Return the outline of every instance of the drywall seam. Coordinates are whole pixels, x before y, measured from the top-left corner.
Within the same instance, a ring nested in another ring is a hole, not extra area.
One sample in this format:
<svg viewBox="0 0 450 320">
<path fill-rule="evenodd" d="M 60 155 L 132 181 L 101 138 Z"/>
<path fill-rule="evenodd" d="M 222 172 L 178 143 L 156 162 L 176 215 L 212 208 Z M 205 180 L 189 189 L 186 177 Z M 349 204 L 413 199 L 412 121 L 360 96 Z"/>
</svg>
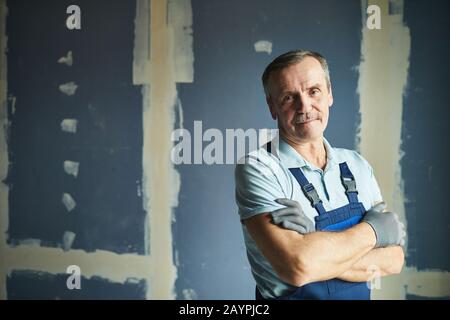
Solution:
<svg viewBox="0 0 450 320">
<path fill-rule="evenodd" d="M 151 34 L 149 29 L 150 23 L 150 0 L 136 0 L 135 33 L 133 55 L 133 84 L 137 85 L 142 84 L 149 84 L 149 77 L 151 68 L 150 57 L 150 48 Z"/>
<path fill-rule="evenodd" d="M 439 298 L 443 297 L 447 298 L 450 297 L 450 273 L 445 271 L 435 270 L 421 270 L 419 271 L 415 268 L 411 268 L 407 267 L 403 272 L 405 280 L 404 282 L 406 287 L 406 293 L 418 296 L 430 298 Z"/>
<path fill-rule="evenodd" d="M 19 245 L 19 246 L 7 248 L 5 258 L 5 267 L 4 271 L 8 274 L 14 270 L 25 270 L 42 271 L 54 274 L 62 274 L 66 273 L 67 267 L 71 265 L 76 265 L 80 267 L 81 275 L 89 279 L 93 276 L 100 276 L 112 281 L 120 283 L 125 283 L 128 278 L 135 278 L 144 279 L 149 283 L 148 272 L 148 266 L 153 264 L 149 256 L 145 256 L 133 254 L 119 254 L 108 251 L 99 250 L 89 253 L 83 250 L 74 250 L 64 251 L 63 248 L 57 248 L 41 247 L 33 245 Z"/>
<path fill-rule="evenodd" d="M 179 83 L 192 83 L 194 78 L 194 57 L 192 47 L 193 49 L 193 37 L 192 24 L 193 22 L 191 0 L 168 0 L 168 23 L 173 35 L 173 53 L 175 76 L 175 81 Z"/>
<path fill-rule="evenodd" d="M 9 125 L 7 113 L 7 84 L 6 80 L 7 68 L 6 50 L 7 40 L 5 29 L 7 10 L 5 0 L 0 0 L 0 131 L 0 258 L 0 299 L 7 299 L 6 278 L 13 270 L 20 270 L 43 271 L 55 274 L 65 273 L 69 265 L 74 264 L 80 267 L 82 276 L 89 278 L 93 276 L 100 276 L 119 283 L 125 283 L 127 279 L 132 278 L 145 279 L 146 283 L 150 284 L 149 273 L 149 266 L 153 265 L 149 256 L 143 256 L 132 254 L 117 254 L 113 252 L 100 250 L 90 253 L 80 250 L 67 250 L 74 234 L 67 238 L 66 247 L 61 249 L 44 247 L 40 247 L 40 240 L 20 241 L 20 245 L 11 247 L 7 246 L 8 214 L 8 186 L 2 182 L 7 177 L 8 157 L 6 129 Z"/>
<path fill-rule="evenodd" d="M 380 286 L 380 290 L 376 289 L 372 289 L 372 299 L 393 299 L 397 300 L 406 298 L 406 294 L 414 295 L 426 298 L 446 298 L 450 297 L 450 273 L 445 271 L 433 270 L 420 270 L 420 271 L 413 267 L 404 267 L 400 274 L 381 278 Z"/>
<path fill-rule="evenodd" d="M 192 9 L 190 0 L 156 0 L 152 1 L 138 0 L 135 24 L 135 41 L 133 71 L 134 84 L 144 84 L 142 89 L 143 99 L 143 180 L 142 185 L 144 210 L 148 213 L 146 229 L 149 235 L 145 244 L 146 250 L 158 264 L 150 266 L 151 282 L 147 292 L 147 299 L 171 299 L 175 297 L 174 288 L 177 271 L 173 256 L 172 235 L 172 208 L 178 206 L 178 196 L 181 183 L 179 175 L 171 162 L 170 153 L 172 146 L 171 133 L 175 125 L 175 108 L 182 105 L 177 99 L 176 82 L 193 82 L 194 71 L 193 64 Z"/>
<path fill-rule="evenodd" d="M 7 234 L 9 221 L 8 218 L 8 198 L 9 188 L 4 182 L 7 177 L 9 160 L 8 157 L 7 134 L 8 123 L 7 104 L 7 67 L 6 50 L 7 46 L 6 25 L 6 19 L 7 13 L 6 0 L 0 0 L 0 300 L 6 299 L 6 279 L 5 260 L 4 258 L 7 245 Z"/>
<path fill-rule="evenodd" d="M 150 30 L 151 34 L 150 53 L 151 59 L 150 86 L 145 90 L 147 103 L 144 103 L 143 122 L 144 127 L 143 148 L 143 157 L 144 193 L 148 200 L 145 208 L 149 215 L 150 245 L 150 253 L 152 260 L 158 262 L 150 266 L 151 278 L 151 285 L 147 292 L 147 299 L 174 299 L 174 286 L 177 272 L 173 259 L 172 236 L 171 228 L 172 216 L 171 200 L 172 196 L 171 173 L 173 169 L 170 159 L 170 152 L 172 145 L 170 137 L 174 123 L 173 110 L 177 97 L 172 49 L 172 35 L 166 20 L 168 6 L 166 0 L 153 0 L 151 4 Z"/>
<path fill-rule="evenodd" d="M 361 122 L 357 139 L 360 152 L 372 165 L 384 198 L 390 209 L 396 212 L 407 227 L 404 204 L 405 200 L 400 160 L 403 155 L 401 148 L 401 138 L 403 103 L 403 97 L 408 75 L 411 37 L 409 29 L 403 22 L 403 0 L 386 0 L 370 1 L 362 0 L 362 23 L 361 63 L 359 67 L 359 75 L 358 90 L 360 98 L 360 104 Z M 449 276 L 447 272 L 431 271 L 419 271 L 415 268 L 405 267 L 401 274 L 383 278 L 381 284 L 381 290 L 372 290 L 372 299 L 404 299 L 407 293 L 430 297 L 450 296 Z M 381 29 L 369 30 L 366 26 L 366 7 L 371 4 L 378 5 L 381 10 Z"/>
<path fill-rule="evenodd" d="M 175 26 L 167 25 L 167 1 L 154 0 L 148 8 L 150 12 L 147 19 L 152 35 L 151 50 L 147 52 L 147 58 L 152 57 L 151 61 L 156 67 L 149 73 L 141 72 L 145 84 L 153 83 L 152 88 L 144 85 L 144 152 L 144 206 L 150 216 L 148 225 L 159 226 L 150 233 L 150 247 L 151 257 L 129 254 L 120 255 L 112 252 L 98 250 L 92 253 L 88 253 L 82 250 L 67 250 L 43 247 L 36 245 L 22 245 L 11 247 L 6 246 L 6 239 L 8 206 L 6 201 L 1 202 L 2 231 L 0 248 L 4 254 L 0 266 L 1 285 L 0 298 L 6 299 L 6 275 L 15 270 L 25 270 L 44 271 L 55 274 L 64 273 L 71 263 L 79 266 L 84 277 L 89 278 L 95 275 L 105 277 L 112 281 L 124 283 L 130 277 L 145 279 L 148 287 L 147 298 L 162 299 L 174 299 L 174 287 L 176 276 L 176 268 L 173 263 L 171 226 L 172 218 L 171 207 L 176 205 L 180 183 L 179 176 L 170 161 L 170 153 L 171 145 L 170 134 L 174 124 L 174 107 L 176 99 L 176 79 L 184 82 L 193 81 L 193 65 L 189 66 L 187 62 L 193 63 L 193 59 L 178 56 L 185 54 L 186 43 L 190 44 L 192 51 L 192 34 L 187 23 L 193 21 L 190 0 L 173 0 L 184 4 L 173 4 L 173 10 L 189 8 L 186 12 L 187 17 L 170 19 L 177 22 Z M 6 103 L 6 56 L 1 54 L 2 78 L 0 95 L 2 123 L 7 124 Z M 184 40 L 177 36 L 184 48 L 174 53 L 172 48 L 175 34 L 181 31 L 191 40 Z M 0 136 L 1 156 L 7 156 L 6 138 L 3 131 Z M 1 184 L 0 193 L 1 199 L 7 199 L 8 190 L 6 185 Z M 5 0 L 0 0 L 2 24 L 6 15 Z M 3 24 L 0 34 L 2 47 L 6 47 L 6 37 Z M 174 60 L 181 61 L 177 79 Z M 1 165 L 5 167 L 1 173 L 6 177 L 7 161 L 2 161 Z M 148 5 L 149 1 L 139 0 L 140 2 Z M 180 11 L 172 17 L 180 17 Z M 150 208 L 150 202 L 145 200 L 154 199 Z"/>
<path fill-rule="evenodd" d="M 403 18 L 402 14 L 388 15 L 389 0 L 369 1 L 380 6 L 382 14 L 382 30 L 370 30 L 363 26 L 362 53 L 358 86 L 358 90 L 360 97 L 360 111 L 361 115 L 360 136 L 360 151 L 369 161 L 372 165 L 385 200 L 389 207 L 393 208 L 404 219 L 403 195 L 401 188 L 400 154 L 403 100 L 403 92 L 406 85 L 409 65 L 410 38 L 409 29 L 402 22 Z"/>
<path fill-rule="evenodd" d="M 360 98 L 360 105 L 361 121 L 359 133 L 359 149 L 363 156 L 371 163 L 381 189 L 383 197 L 389 208 L 399 214 L 400 218 L 406 225 L 400 161 L 401 157 L 401 137 L 403 102 L 403 95 L 406 84 L 409 65 L 410 43 L 410 36 L 409 29 L 403 23 L 403 13 L 401 9 L 395 14 L 389 14 L 389 6 L 390 2 L 402 8 L 403 0 L 383 0 L 366 2 L 362 0 L 363 16 L 368 5 L 374 4 L 379 6 L 381 10 L 381 29 L 368 30 L 363 17 L 361 52 L 361 63 L 359 67 L 359 75 L 358 90 Z M 384 279 L 382 290 L 374 290 L 372 297 L 399 299 L 405 298 L 405 291 L 403 286 L 398 287 L 398 278 L 394 277 L 392 286 L 389 283 L 388 278 Z"/>
<path fill-rule="evenodd" d="M 172 52 L 175 74 L 175 82 L 182 83 L 193 83 L 194 75 L 193 35 L 192 26 L 192 8 L 190 0 L 167 0 L 168 12 L 167 21 L 173 35 L 172 46 Z M 133 82 L 135 85 L 142 84 L 149 84 L 149 80 L 151 69 L 151 51 L 150 47 L 152 35 L 148 27 L 151 19 L 151 11 L 150 0 L 136 0 L 135 36 L 133 55 Z"/>
</svg>

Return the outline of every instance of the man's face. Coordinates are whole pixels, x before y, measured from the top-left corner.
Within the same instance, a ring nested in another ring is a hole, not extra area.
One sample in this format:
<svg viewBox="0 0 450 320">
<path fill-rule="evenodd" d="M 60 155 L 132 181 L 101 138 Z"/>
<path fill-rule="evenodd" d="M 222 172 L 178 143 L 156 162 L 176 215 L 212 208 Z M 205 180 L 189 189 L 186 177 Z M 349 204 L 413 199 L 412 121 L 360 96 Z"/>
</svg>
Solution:
<svg viewBox="0 0 450 320">
<path fill-rule="evenodd" d="M 290 141 L 300 143 L 313 141 L 318 138 L 322 137 L 328 122 L 329 110 L 333 102 L 332 91 L 328 89 L 325 74 L 319 61 L 312 57 L 305 57 L 302 61 L 298 63 L 285 68 L 271 75 L 269 81 L 269 87 L 270 97 L 266 97 L 272 117 L 278 121 L 278 126 L 281 136 Z"/>
</svg>

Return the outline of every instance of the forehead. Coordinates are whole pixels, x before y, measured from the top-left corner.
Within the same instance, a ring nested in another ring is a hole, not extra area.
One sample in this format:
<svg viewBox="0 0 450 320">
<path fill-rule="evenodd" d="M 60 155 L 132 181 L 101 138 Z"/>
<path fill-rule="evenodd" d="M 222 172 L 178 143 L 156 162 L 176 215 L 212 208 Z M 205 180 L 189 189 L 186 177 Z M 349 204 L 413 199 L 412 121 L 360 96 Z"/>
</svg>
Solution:
<svg viewBox="0 0 450 320">
<path fill-rule="evenodd" d="M 270 86 L 274 89 L 276 88 L 281 89 L 288 88 L 299 85 L 304 86 L 315 84 L 321 84 L 326 85 L 326 80 L 325 73 L 319 61 L 312 57 L 305 57 L 303 60 L 295 64 L 289 66 L 278 71 L 273 73 L 270 78 Z"/>
</svg>

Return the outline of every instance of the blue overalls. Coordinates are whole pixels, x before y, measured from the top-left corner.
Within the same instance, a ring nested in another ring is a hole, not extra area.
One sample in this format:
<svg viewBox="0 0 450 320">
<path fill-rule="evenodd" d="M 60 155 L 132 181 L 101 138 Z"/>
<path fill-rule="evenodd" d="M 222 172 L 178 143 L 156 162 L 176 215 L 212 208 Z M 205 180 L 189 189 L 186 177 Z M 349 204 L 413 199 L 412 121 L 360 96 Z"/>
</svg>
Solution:
<svg viewBox="0 0 450 320">
<path fill-rule="evenodd" d="M 319 214 L 315 219 L 316 231 L 341 231 L 349 228 L 360 222 L 365 213 L 365 209 L 362 203 L 358 201 L 358 194 L 354 177 L 349 168 L 346 162 L 339 163 L 341 175 L 341 181 L 345 189 L 349 204 L 330 211 L 326 211 L 313 185 L 307 179 L 300 168 L 289 168 L 290 171 L 296 179 L 305 195 Z M 290 295 L 277 298 L 279 300 L 292 300 L 315 299 L 325 300 L 329 299 L 334 300 L 350 299 L 355 300 L 370 300 L 370 290 L 365 282 L 348 282 L 336 278 L 329 280 L 316 282 L 307 284 L 298 288 Z M 264 299 L 256 287 L 256 300 Z M 271 153 L 271 143 L 267 143 L 267 151 Z"/>
</svg>

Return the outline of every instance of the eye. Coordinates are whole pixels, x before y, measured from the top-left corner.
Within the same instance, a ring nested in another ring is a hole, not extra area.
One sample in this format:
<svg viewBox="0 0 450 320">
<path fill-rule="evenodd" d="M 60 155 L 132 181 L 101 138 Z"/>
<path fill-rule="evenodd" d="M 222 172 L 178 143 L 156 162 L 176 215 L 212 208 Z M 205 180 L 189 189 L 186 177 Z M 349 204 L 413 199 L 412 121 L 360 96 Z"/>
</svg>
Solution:
<svg viewBox="0 0 450 320">
<path fill-rule="evenodd" d="M 284 102 L 292 102 L 294 99 L 293 95 L 289 94 L 289 95 L 284 96 L 283 101 Z"/>
<path fill-rule="evenodd" d="M 321 92 L 320 89 L 316 88 L 312 88 L 310 91 L 310 95 L 313 96 L 318 96 L 320 93 Z"/>
</svg>

